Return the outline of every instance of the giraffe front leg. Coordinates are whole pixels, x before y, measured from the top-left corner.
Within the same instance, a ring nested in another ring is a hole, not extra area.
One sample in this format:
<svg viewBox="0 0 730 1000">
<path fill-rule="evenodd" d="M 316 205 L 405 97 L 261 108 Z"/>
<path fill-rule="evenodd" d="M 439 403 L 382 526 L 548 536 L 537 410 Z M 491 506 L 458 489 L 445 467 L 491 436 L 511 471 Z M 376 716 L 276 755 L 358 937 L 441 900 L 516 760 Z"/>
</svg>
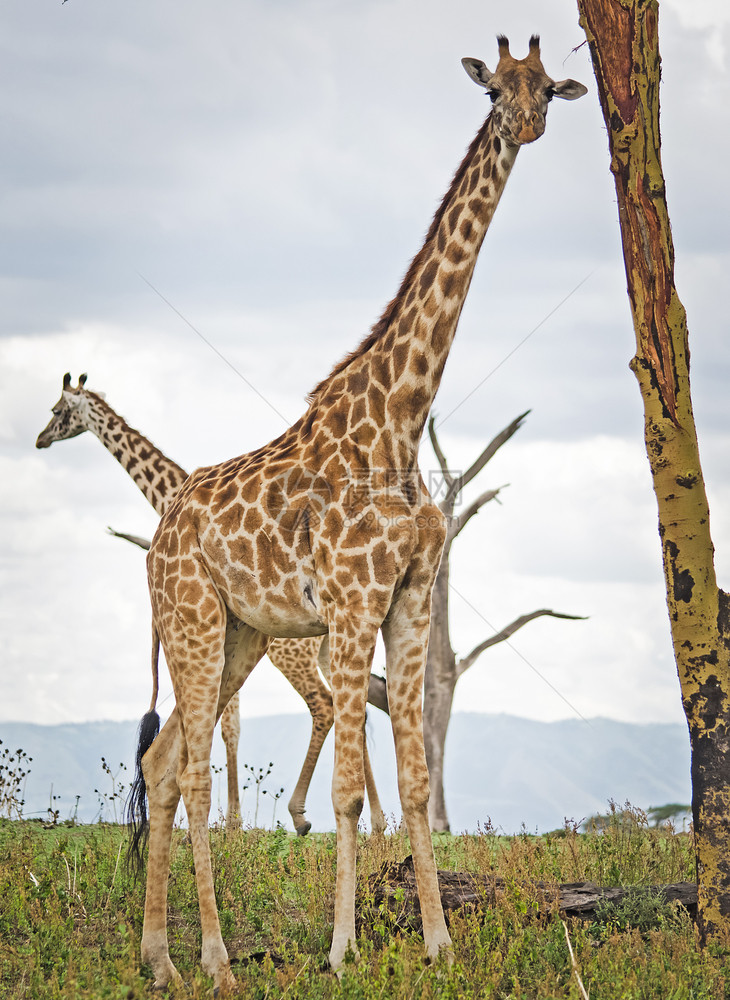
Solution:
<svg viewBox="0 0 730 1000">
<path fill-rule="evenodd" d="M 372 833 L 380 834 L 385 832 L 387 825 L 380 803 L 367 749 L 365 729 L 363 725 L 363 752 L 365 784 L 370 808 L 371 822 Z M 331 680 L 329 661 L 329 636 L 324 636 L 319 649 L 318 658 L 319 668 L 330 684 Z M 370 678 L 368 678 L 368 694 L 369 692 Z"/>
<path fill-rule="evenodd" d="M 422 696 L 430 619 L 430 593 L 424 615 L 416 616 L 410 606 L 404 614 L 397 608 L 383 628 L 386 651 L 386 668 L 390 713 L 395 744 L 400 798 L 410 840 L 422 917 L 424 941 L 428 956 L 434 960 L 442 951 L 449 962 L 453 961 L 450 936 L 444 919 L 428 816 L 429 780 L 423 741 L 422 710 Z"/>
<path fill-rule="evenodd" d="M 225 707 L 221 717 L 221 731 L 226 751 L 227 789 L 226 829 L 230 830 L 241 829 L 241 818 L 238 773 L 238 750 L 240 735 L 240 694 L 236 692 Z"/>
<path fill-rule="evenodd" d="M 346 955 L 350 950 L 355 958 L 359 958 L 355 940 L 355 906 L 357 825 L 363 807 L 364 787 L 363 731 L 370 669 L 375 648 L 378 626 L 361 622 L 342 616 L 330 627 L 330 667 L 334 714 L 335 742 L 335 757 L 332 791 L 337 833 L 337 866 L 333 938 L 329 956 L 331 966 L 339 975 Z"/>
</svg>

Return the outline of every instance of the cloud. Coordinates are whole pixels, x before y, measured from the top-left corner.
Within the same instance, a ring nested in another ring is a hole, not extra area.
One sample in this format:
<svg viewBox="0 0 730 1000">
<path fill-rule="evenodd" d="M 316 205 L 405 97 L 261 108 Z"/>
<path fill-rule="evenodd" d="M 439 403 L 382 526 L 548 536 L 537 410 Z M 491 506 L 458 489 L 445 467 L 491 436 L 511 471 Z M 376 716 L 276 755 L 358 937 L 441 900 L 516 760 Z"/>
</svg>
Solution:
<svg viewBox="0 0 730 1000">
<path fill-rule="evenodd" d="M 606 141 L 587 50 L 571 51 L 582 40 L 574 4 L 467 0 L 344 4 L 321 0 L 270 4 L 131 1 L 123 6 L 69 3 L 37 11 L 20 4 L 8 11 L 1 49 L 8 84 L 0 93 L 7 138 L 0 170 L 0 293 L 0 450 L 4 472 L 1 513 L 8 716 L 48 720 L 136 716 L 148 698 L 148 607 L 140 554 L 104 534 L 104 526 L 151 535 L 155 517 L 129 479 L 88 435 L 38 454 L 32 448 L 66 372 L 88 371 L 90 387 L 106 391 L 113 406 L 188 469 L 239 454 L 276 436 L 303 411 L 305 394 L 366 333 L 394 292 L 465 149 L 490 106 L 458 64 L 468 53 L 494 63 L 496 32 L 505 31 L 519 55 L 534 29 L 541 29 L 545 66 L 557 77 L 574 76 L 590 86 L 589 96 L 574 104 L 554 103 L 544 138 L 522 152 L 485 244 L 436 404 L 451 458 L 463 462 L 520 411 L 533 408 L 526 426 L 487 472 L 493 483 L 510 482 L 503 504 L 476 519 L 463 555 L 455 550 L 454 585 L 495 625 L 545 602 L 592 615 L 588 623 L 535 622 L 514 641 L 584 714 L 674 719 L 679 704 L 662 600 L 651 491 L 642 453 L 640 396 L 627 366 L 634 350 Z M 725 58 L 729 17 L 717 1 L 688 6 L 669 0 L 661 12 L 663 150 L 681 296 L 688 307 L 696 410 L 712 508 L 719 569 L 728 575 L 727 386 L 730 367 L 724 288 L 730 250 L 727 233 L 728 79 Z M 493 687 L 471 693 L 508 710 L 556 718 L 568 710 L 544 685 L 521 701 L 520 660 L 506 648 L 489 652 Z M 455 629 L 466 646 L 482 639 L 485 622 L 454 601 Z M 284 694 L 263 681 L 251 704 L 276 711 Z M 231 364 L 224 362 L 143 279 L 151 283 Z M 462 683 L 466 698 L 481 666 Z"/>
</svg>

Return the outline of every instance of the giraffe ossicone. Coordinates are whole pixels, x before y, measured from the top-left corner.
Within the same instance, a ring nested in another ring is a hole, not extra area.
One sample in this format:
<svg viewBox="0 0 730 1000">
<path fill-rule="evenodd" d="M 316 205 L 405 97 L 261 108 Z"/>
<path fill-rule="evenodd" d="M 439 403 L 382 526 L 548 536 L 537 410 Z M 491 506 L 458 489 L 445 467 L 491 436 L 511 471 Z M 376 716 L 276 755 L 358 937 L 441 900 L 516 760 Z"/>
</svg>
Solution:
<svg viewBox="0 0 730 1000">
<path fill-rule="evenodd" d="M 61 396 L 52 409 L 53 417 L 37 438 L 36 448 L 44 449 L 57 442 L 74 438 L 86 431 L 93 433 L 134 480 L 159 515 L 163 514 L 189 474 L 131 426 L 106 401 L 105 394 L 86 389 L 87 375 L 81 375 L 75 388 L 69 373 L 64 376 Z M 300 774 L 288 804 L 288 809 L 298 835 L 306 835 L 311 825 L 305 814 L 307 793 L 323 744 L 333 724 L 332 697 L 318 670 L 320 638 L 272 639 L 267 650 L 268 657 L 307 704 L 312 720 L 312 733 Z M 240 735 L 240 703 L 237 691 L 226 706 L 221 717 L 221 727 L 227 761 L 227 794 L 226 827 L 233 830 L 241 825 L 241 815 L 237 758 Z M 376 832 L 384 832 L 386 824 L 366 750 L 366 785 L 371 814 L 371 827 Z M 146 548 L 144 539 L 125 535 L 130 540 Z M 236 622 L 230 619 L 227 628 L 236 628 Z"/>
<path fill-rule="evenodd" d="M 586 90 L 574 81 L 555 82 L 543 71 L 537 38 L 531 39 L 528 57 L 514 60 L 503 37 L 494 74 L 472 59 L 465 68 L 490 94 L 494 107 L 468 150 L 397 293 L 367 337 L 312 391 L 307 412 L 275 441 L 248 454 L 193 473 L 162 518 L 147 559 L 154 626 L 162 642 L 176 697 L 176 710 L 144 754 L 137 785 L 149 791 L 149 852 L 142 957 L 152 968 L 159 987 L 178 977 L 167 950 L 166 912 L 170 838 L 180 791 L 187 811 L 194 856 L 202 930 L 202 965 L 221 991 L 235 985 L 220 929 L 212 877 L 208 831 L 211 787 L 209 757 L 215 719 L 263 653 L 270 635 L 327 636 L 335 726 L 335 759 L 332 792 L 337 828 L 337 871 L 331 965 L 339 971 L 348 951 L 355 953 L 355 872 L 357 821 L 363 804 L 364 767 L 362 734 L 369 673 L 378 629 L 384 637 L 389 705 L 396 750 L 400 799 L 412 846 L 427 956 L 453 958 L 442 908 L 427 813 L 429 786 L 423 743 L 421 701 L 429 628 L 431 592 L 446 535 L 443 516 L 428 494 L 418 472 L 416 452 L 446 362 L 478 253 L 520 146 L 540 136 L 552 97 L 576 98 Z M 243 624 L 233 636 L 225 632 L 229 612 Z"/>
</svg>

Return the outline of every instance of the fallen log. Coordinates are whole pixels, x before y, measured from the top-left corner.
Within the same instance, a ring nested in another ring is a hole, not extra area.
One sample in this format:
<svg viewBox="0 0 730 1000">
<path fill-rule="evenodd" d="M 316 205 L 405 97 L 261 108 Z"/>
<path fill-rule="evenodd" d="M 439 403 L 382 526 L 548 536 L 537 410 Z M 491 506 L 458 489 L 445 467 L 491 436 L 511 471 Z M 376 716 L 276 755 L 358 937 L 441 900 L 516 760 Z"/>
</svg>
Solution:
<svg viewBox="0 0 730 1000">
<path fill-rule="evenodd" d="M 697 909 L 697 885 L 689 882 L 643 887 L 602 887 L 590 882 L 562 884 L 552 884 L 545 882 L 511 882 L 498 876 L 437 870 L 442 904 L 447 917 L 451 911 L 466 907 L 494 906 L 499 898 L 516 887 L 524 891 L 535 901 L 538 915 L 546 915 L 556 911 L 563 916 L 589 921 L 605 919 L 611 909 L 631 899 L 645 898 L 681 904 L 695 920 Z M 399 863 L 388 863 L 369 878 L 367 899 L 361 901 L 360 909 L 385 907 L 390 913 L 396 926 L 417 931 L 421 929 L 420 907 L 411 855 Z"/>
</svg>

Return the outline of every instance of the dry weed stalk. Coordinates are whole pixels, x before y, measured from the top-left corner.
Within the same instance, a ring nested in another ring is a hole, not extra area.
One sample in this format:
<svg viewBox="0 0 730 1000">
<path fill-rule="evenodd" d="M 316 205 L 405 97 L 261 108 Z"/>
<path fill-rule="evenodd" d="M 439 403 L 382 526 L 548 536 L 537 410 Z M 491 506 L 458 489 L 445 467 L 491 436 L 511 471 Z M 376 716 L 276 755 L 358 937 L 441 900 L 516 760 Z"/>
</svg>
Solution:
<svg viewBox="0 0 730 1000">
<path fill-rule="evenodd" d="M 579 969 L 572 947 L 567 926 L 564 920 L 561 921 L 563 926 L 571 960 L 573 972 L 574 972 L 582 996 L 585 1000 L 589 1000 L 589 996 L 584 987 L 580 974 Z"/>
</svg>

